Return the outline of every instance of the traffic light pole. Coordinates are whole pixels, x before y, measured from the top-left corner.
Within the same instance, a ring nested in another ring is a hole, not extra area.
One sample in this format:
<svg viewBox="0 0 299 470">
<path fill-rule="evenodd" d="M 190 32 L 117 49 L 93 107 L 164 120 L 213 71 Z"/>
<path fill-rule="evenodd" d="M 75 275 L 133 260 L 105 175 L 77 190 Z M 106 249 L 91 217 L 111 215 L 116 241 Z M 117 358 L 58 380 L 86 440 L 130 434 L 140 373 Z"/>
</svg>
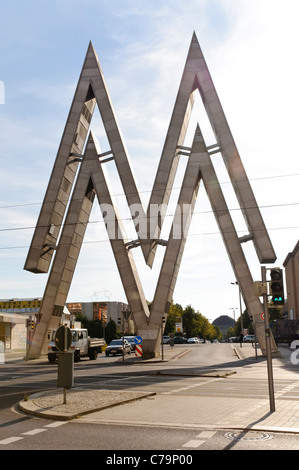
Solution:
<svg viewBox="0 0 299 470">
<path fill-rule="evenodd" d="M 161 343 L 162 359 L 163 362 L 164 358 L 164 352 L 163 337 L 164 329 L 166 321 L 166 317 L 164 316 L 162 316 L 161 323 Z"/>
<path fill-rule="evenodd" d="M 270 406 L 270 412 L 274 412 L 275 410 L 274 385 L 273 380 L 272 355 L 271 354 L 270 327 L 269 320 L 268 297 L 267 293 L 263 293 L 264 313 L 265 330 L 266 344 L 267 363 L 268 379 L 269 394 Z M 261 268 L 262 282 L 266 284 L 266 269 L 263 265 Z"/>
<path fill-rule="evenodd" d="M 124 311 L 122 311 L 121 314 L 121 320 L 122 318 L 121 322 L 123 323 L 121 323 L 122 327 L 122 361 L 124 361 L 124 346 L 125 342 L 124 341 Z"/>
</svg>

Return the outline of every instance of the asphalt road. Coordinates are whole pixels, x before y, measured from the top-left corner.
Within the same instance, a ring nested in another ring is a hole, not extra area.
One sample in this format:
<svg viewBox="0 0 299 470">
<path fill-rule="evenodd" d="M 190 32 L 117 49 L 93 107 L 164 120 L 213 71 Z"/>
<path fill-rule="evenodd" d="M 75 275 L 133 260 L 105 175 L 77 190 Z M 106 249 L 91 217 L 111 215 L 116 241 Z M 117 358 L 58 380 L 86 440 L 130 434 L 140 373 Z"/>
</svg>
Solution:
<svg viewBox="0 0 299 470">
<path fill-rule="evenodd" d="M 200 429 L 156 426 L 128 426 L 97 423 L 96 414 L 91 421 L 87 418 L 68 422 L 40 419 L 22 414 L 16 410 L 15 404 L 25 396 L 43 390 L 56 388 L 57 378 L 57 366 L 42 362 L 22 362 L 0 365 L 0 450 L 104 450 L 103 459 L 110 458 L 112 452 L 129 450 L 137 456 L 139 451 L 147 450 L 150 454 L 140 454 L 145 460 L 159 450 L 161 455 L 167 451 L 193 455 L 199 450 L 292 450 L 299 449 L 299 436 L 294 434 L 270 433 L 244 431 Z M 230 345 L 223 344 L 193 345 L 191 353 L 175 361 L 166 364 L 138 365 L 126 365 L 119 363 L 119 359 L 101 356 L 95 361 L 84 360 L 75 365 L 75 386 L 81 388 L 112 389 L 154 391 L 158 394 L 181 393 L 188 399 L 188 394 L 201 394 L 205 396 L 214 396 L 218 393 L 232 397 L 247 397 L 254 393 L 267 398 L 267 382 L 259 380 L 252 386 L 245 380 L 237 380 L 232 374 L 220 390 L 216 382 L 206 377 L 198 377 L 194 388 L 194 378 L 189 376 L 180 376 L 179 371 L 193 370 L 194 366 L 212 370 L 216 367 L 223 370 L 244 367 L 244 363 L 233 354 Z M 159 374 L 162 367 L 169 372 L 178 372 L 177 376 Z M 299 399 L 299 390 L 291 393 L 298 393 Z"/>
</svg>

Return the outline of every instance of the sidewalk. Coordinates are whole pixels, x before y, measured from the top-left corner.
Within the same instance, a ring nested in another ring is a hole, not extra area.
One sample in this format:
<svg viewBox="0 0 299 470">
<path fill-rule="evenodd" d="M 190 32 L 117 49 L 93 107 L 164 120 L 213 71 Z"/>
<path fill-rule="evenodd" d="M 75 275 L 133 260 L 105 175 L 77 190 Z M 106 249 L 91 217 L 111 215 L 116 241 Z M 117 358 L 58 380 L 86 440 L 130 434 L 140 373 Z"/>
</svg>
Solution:
<svg viewBox="0 0 299 470">
<path fill-rule="evenodd" d="M 299 433 L 299 399 L 288 397 L 284 398 L 284 394 L 299 385 L 299 371 L 291 370 L 286 366 L 290 358 L 290 349 L 281 347 L 281 357 L 272 359 L 274 382 L 286 380 L 288 383 L 284 389 L 275 394 L 275 412 L 270 412 L 269 399 L 249 398 L 197 396 L 171 393 L 165 393 L 159 394 L 153 393 L 126 391 L 90 390 L 79 391 L 75 389 L 67 391 L 67 403 L 63 405 L 63 394 L 62 389 L 33 395 L 19 403 L 19 408 L 24 412 L 47 418 L 59 420 L 68 420 L 76 418 L 80 421 L 95 423 L 144 425 L 214 429 L 249 429 L 263 431 L 273 431 Z M 228 370 L 227 376 L 235 379 L 242 378 L 248 380 L 250 385 L 250 378 L 265 380 L 267 376 L 267 362 L 257 349 L 258 354 L 256 359 L 255 349 L 248 345 L 244 345 L 241 349 L 238 344 L 232 344 L 233 348 L 238 357 L 244 360 L 245 366 L 232 373 L 232 377 Z M 178 358 L 176 348 L 165 350 L 164 362 L 173 364 Z M 127 358 L 124 362 L 124 367 L 130 367 L 129 364 L 148 363 L 158 360 L 143 361 L 139 358 Z M 219 376 L 219 370 L 209 373 L 209 380 L 215 381 L 227 380 L 223 376 Z M 188 345 L 180 354 L 188 354 Z"/>
</svg>

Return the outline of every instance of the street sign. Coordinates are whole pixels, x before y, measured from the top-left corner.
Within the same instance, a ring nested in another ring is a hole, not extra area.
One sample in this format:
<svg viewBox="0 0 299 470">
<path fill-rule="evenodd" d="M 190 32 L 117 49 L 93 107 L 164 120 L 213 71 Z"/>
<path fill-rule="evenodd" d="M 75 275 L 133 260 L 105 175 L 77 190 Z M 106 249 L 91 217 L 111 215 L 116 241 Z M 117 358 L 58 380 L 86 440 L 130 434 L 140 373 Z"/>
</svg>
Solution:
<svg viewBox="0 0 299 470">
<path fill-rule="evenodd" d="M 261 314 L 261 319 L 264 321 L 265 318 L 264 313 L 263 311 Z"/>
<path fill-rule="evenodd" d="M 134 340 L 135 344 L 137 344 L 137 345 L 142 343 L 142 341 L 143 341 L 141 336 L 136 336 Z"/>
<path fill-rule="evenodd" d="M 135 352 L 135 356 L 140 357 L 142 357 L 142 345 L 140 344 L 136 344 Z"/>
<path fill-rule="evenodd" d="M 55 345 L 59 351 L 66 351 L 70 348 L 72 341 L 72 335 L 71 331 L 67 326 L 63 325 L 57 329 L 54 340 L 55 344 Z"/>
</svg>

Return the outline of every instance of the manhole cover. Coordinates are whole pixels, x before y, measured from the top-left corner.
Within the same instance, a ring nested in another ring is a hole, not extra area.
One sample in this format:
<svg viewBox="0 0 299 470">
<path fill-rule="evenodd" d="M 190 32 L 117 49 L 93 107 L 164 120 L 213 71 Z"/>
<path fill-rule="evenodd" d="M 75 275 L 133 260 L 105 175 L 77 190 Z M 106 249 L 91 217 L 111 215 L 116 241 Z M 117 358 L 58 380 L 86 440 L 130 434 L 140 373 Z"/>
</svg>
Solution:
<svg viewBox="0 0 299 470">
<path fill-rule="evenodd" d="M 272 439 L 271 435 L 267 433 L 254 431 L 242 431 L 238 432 L 226 432 L 225 437 L 232 440 L 251 441 L 260 441 Z"/>
</svg>

